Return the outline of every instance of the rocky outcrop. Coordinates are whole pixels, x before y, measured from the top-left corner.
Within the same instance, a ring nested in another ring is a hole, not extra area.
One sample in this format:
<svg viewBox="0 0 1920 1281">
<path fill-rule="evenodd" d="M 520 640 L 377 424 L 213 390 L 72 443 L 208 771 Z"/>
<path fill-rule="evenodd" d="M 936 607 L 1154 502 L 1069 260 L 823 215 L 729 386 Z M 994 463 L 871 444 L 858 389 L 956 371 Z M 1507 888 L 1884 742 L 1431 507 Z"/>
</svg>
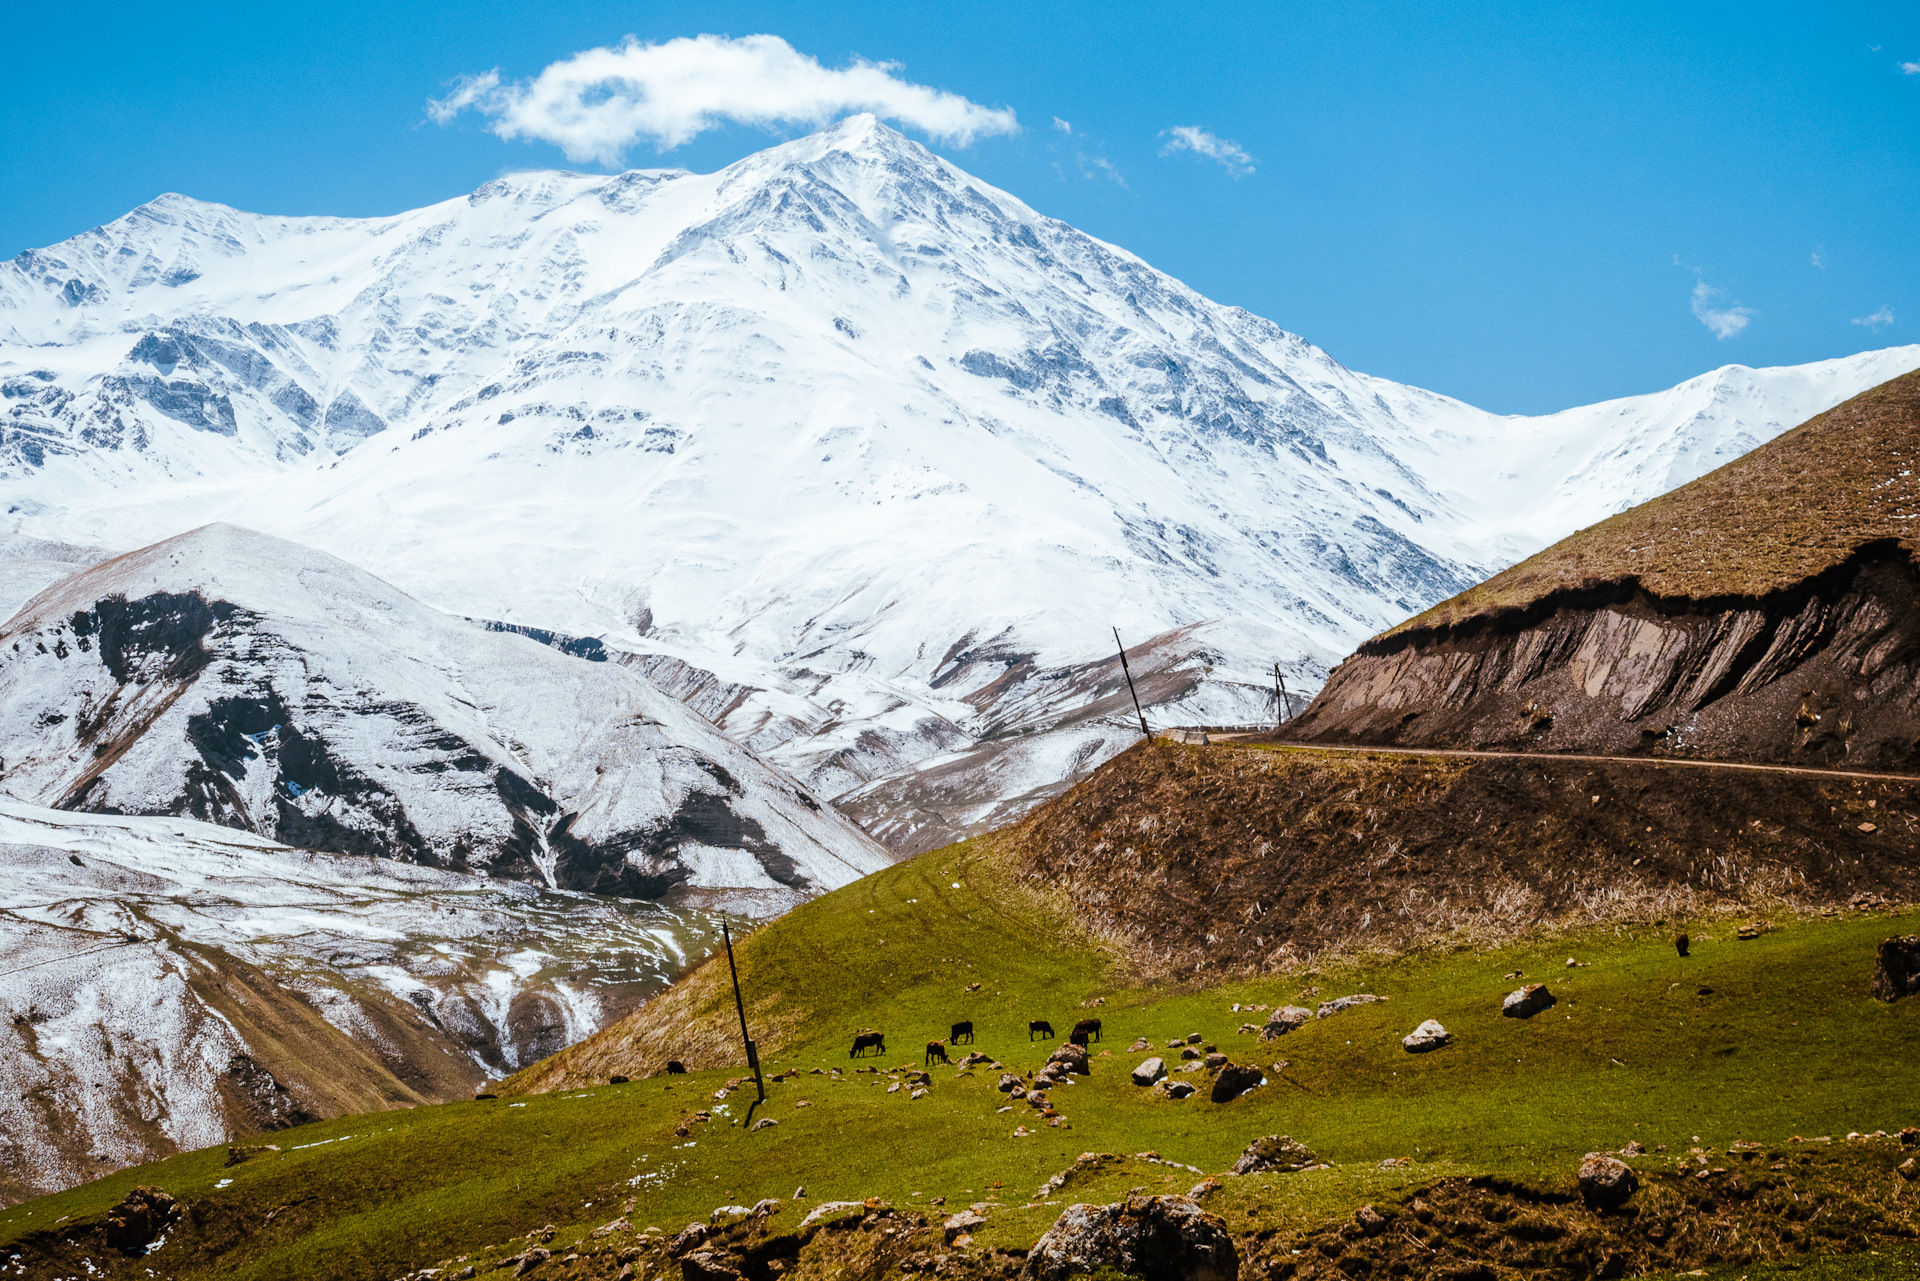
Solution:
<svg viewBox="0 0 1920 1281">
<path fill-rule="evenodd" d="M 1319 1164 L 1319 1158 L 1307 1146 L 1284 1135 L 1268 1135 L 1251 1142 L 1236 1161 L 1231 1172 L 1238 1175 L 1266 1172 L 1289 1173 L 1305 1170 Z"/>
<path fill-rule="evenodd" d="M 1583 1198 L 1589 1206 L 1596 1208 L 1616 1208 L 1626 1202 L 1637 1188 L 1637 1179 L 1631 1167 L 1617 1157 L 1591 1152 L 1583 1160 L 1578 1172 L 1578 1184 Z"/>
<path fill-rule="evenodd" d="M 1147 1281 L 1235 1281 L 1239 1273 L 1239 1257 L 1224 1221 L 1183 1197 L 1129 1197 L 1125 1202 L 1106 1206 L 1074 1205 L 1031 1248 L 1022 1274 L 1026 1281 L 1066 1281 L 1070 1277 L 1114 1271 Z"/>
</svg>

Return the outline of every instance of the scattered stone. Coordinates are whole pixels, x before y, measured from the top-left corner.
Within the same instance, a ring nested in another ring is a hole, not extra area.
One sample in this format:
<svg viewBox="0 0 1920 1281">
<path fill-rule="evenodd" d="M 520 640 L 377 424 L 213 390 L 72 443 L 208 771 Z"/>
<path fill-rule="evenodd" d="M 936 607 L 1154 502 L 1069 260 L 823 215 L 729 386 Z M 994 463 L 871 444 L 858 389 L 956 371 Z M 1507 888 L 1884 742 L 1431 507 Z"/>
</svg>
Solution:
<svg viewBox="0 0 1920 1281">
<path fill-rule="evenodd" d="M 1177 1100 L 1186 1098 L 1192 1095 L 1195 1091 L 1193 1086 L 1184 1082 L 1165 1082 L 1161 1087 L 1169 1098 Z"/>
<path fill-rule="evenodd" d="M 266 1144 L 264 1145 L 230 1145 L 224 1165 L 229 1169 L 265 1152 L 278 1152 L 282 1150 L 276 1145 Z"/>
<path fill-rule="evenodd" d="M 770 1117 L 763 1117 L 754 1122 L 750 1128 L 751 1131 L 759 1131 L 774 1127 L 778 1125 L 778 1121 Z"/>
<path fill-rule="evenodd" d="M 982 987 L 982 983 L 978 982 L 974 982 L 967 985 L 965 990 L 970 993 L 979 991 Z"/>
<path fill-rule="evenodd" d="M 1424 1021 L 1401 1042 L 1408 1053 L 1425 1053 L 1442 1047 L 1450 1042 L 1450 1034 L 1437 1020 L 1429 1019 Z"/>
<path fill-rule="evenodd" d="M 1356 1211 L 1355 1221 L 1364 1235 L 1368 1237 L 1376 1236 L 1387 1227 L 1389 1222 L 1386 1216 L 1382 1214 L 1371 1204 L 1365 1204 Z"/>
<path fill-rule="evenodd" d="M 1622 1157 L 1638 1157 L 1646 1154 L 1646 1148 L 1637 1140 L 1632 1140 L 1619 1152 Z"/>
<path fill-rule="evenodd" d="M 677 1257 L 685 1254 L 698 1246 L 705 1239 L 708 1230 L 706 1224 L 693 1222 L 672 1239 L 667 1248 L 669 1255 Z"/>
<path fill-rule="evenodd" d="M 1180 1056 L 1183 1061 L 1199 1060 L 1202 1056 L 1198 1050 L 1189 1046 L 1183 1048 Z"/>
<path fill-rule="evenodd" d="M 1770 928 L 1766 923 L 1749 923 L 1738 926 L 1736 932 L 1738 938 L 1742 940 L 1751 940 L 1759 938 L 1762 934 L 1768 932 Z"/>
<path fill-rule="evenodd" d="M 107 1212 L 107 1238 L 110 1245 L 130 1255 L 142 1255 L 180 1216 L 173 1196 L 156 1187 L 141 1185 L 129 1191 L 121 1202 Z"/>
<path fill-rule="evenodd" d="M 699 1252 L 681 1259 L 681 1281 L 736 1281 L 741 1275 L 722 1258 L 706 1252 Z"/>
<path fill-rule="evenodd" d="M 1871 822 L 1863 822 L 1857 825 L 1857 830 L 1863 833 L 1870 834 L 1874 833 L 1877 829 L 1876 825 Z"/>
<path fill-rule="evenodd" d="M 1029 1137 L 1032 1132 L 1027 1129 L 1024 1125 L 1018 1125 L 1013 1132 L 1013 1137 Z"/>
<path fill-rule="evenodd" d="M 1889 1002 L 1920 993 L 1920 935 L 1887 937 L 1879 946 L 1872 981 L 1872 993 L 1878 999 Z"/>
<path fill-rule="evenodd" d="M 1047 1061 L 1051 1065 L 1056 1064 L 1069 1073 L 1085 1076 L 1090 1075 L 1090 1064 L 1086 1048 L 1081 1045 L 1068 1043 L 1054 1050 Z"/>
<path fill-rule="evenodd" d="M 1150 1043 L 1145 1037 L 1139 1037 L 1129 1048 L 1129 1053 L 1139 1053 L 1144 1052 L 1152 1048 Z"/>
<path fill-rule="evenodd" d="M 735 1204 L 716 1207 L 709 1216 L 709 1224 L 718 1225 L 724 1221 L 744 1218 L 752 1215 L 752 1210 L 748 1207 Z"/>
<path fill-rule="evenodd" d="M 1383 1159 L 1376 1167 L 1383 1170 L 1406 1168 L 1412 1165 L 1411 1158 L 1403 1156 Z"/>
<path fill-rule="evenodd" d="M 1631 1168 L 1618 1158 L 1598 1153 L 1589 1153 L 1584 1158 L 1578 1172 L 1578 1181 L 1581 1193 L 1589 1207 L 1599 1209 L 1616 1208 L 1625 1203 L 1637 1187 L 1637 1178 Z"/>
<path fill-rule="evenodd" d="M 552 1257 L 550 1251 L 543 1247 L 535 1246 L 519 1256 L 513 1275 L 517 1277 L 524 1276 Z"/>
<path fill-rule="evenodd" d="M 996 1086 L 997 1090 L 1004 1093 L 1024 1089 L 1025 1083 L 1022 1078 L 1012 1072 L 1003 1072 Z"/>
<path fill-rule="evenodd" d="M 1095 1273 L 1118 1273 L 1164 1281 L 1237 1281 L 1239 1259 L 1225 1222 L 1185 1197 L 1128 1197 L 1124 1202 L 1105 1206 L 1077 1205 L 1070 1207 L 1030 1249 L 1022 1272 L 1027 1281 L 1060 1281 Z"/>
<path fill-rule="evenodd" d="M 797 1109 L 806 1108 L 812 1106 L 811 1101 L 803 1099 L 801 1100 L 796 1100 L 793 1106 Z"/>
<path fill-rule="evenodd" d="M 1913 1181 L 1920 1172 L 1920 1163 L 1913 1158 L 1909 1158 L 1897 1167 L 1897 1171 L 1904 1180 Z"/>
<path fill-rule="evenodd" d="M 1231 1172 L 1237 1175 L 1267 1172 L 1292 1173 L 1311 1168 L 1321 1163 L 1317 1155 L 1304 1145 L 1287 1136 L 1268 1135 L 1251 1142 L 1236 1161 Z"/>
<path fill-rule="evenodd" d="M 1210 1097 L 1215 1104 L 1228 1102 L 1264 1083 L 1264 1077 L 1259 1068 L 1249 1065 L 1225 1065 L 1219 1072 L 1214 1081 Z"/>
<path fill-rule="evenodd" d="M 1271 1040 L 1295 1030 L 1313 1019 L 1314 1013 L 1305 1007 L 1289 1005 L 1277 1010 L 1272 1013 L 1261 1031 L 1263 1039 Z"/>
<path fill-rule="evenodd" d="M 1225 1066 L 1229 1058 L 1223 1053 L 1216 1052 L 1207 1054 L 1203 1062 L 1207 1070 L 1216 1071 Z"/>
<path fill-rule="evenodd" d="M 1318 1006 L 1316 1017 L 1324 1019 L 1332 1015 L 1357 1006 L 1372 1003 L 1380 1002 L 1387 999 L 1374 994 L 1360 993 L 1336 998 L 1322 1003 Z"/>
<path fill-rule="evenodd" d="M 943 1227 L 944 1239 L 948 1245 L 953 1245 L 957 1237 L 970 1234 L 987 1223 L 987 1219 L 982 1215 L 969 1210 L 964 1210 L 946 1218 Z"/>
<path fill-rule="evenodd" d="M 913 1089 L 909 1095 L 909 1100 L 917 1100 L 926 1097 L 930 1094 L 930 1090 L 925 1087 Z"/>
<path fill-rule="evenodd" d="M 1574 958 L 1569 957 L 1565 964 L 1565 968 L 1582 968 L 1587 967 L 1591 963 L 1581 962 Z"/>
<path fill-rule="evenodd" d="M 1195 1032 L 1186 1036 L 1186 1043 L 1190 1045 L 1200 1045 L 1204 1038 L 1201 1033 Z"/>
<path fill-rule="evenodd" d="M 1164 1060 L 1157 1056 L 1146 1059 L 1133 1070 L 1131 1079 L 1135 1085 L 1144 1087 L 1151 1086 L 1167 1075 L 1167 1068 Z"/>
<path fill-rule="evenodd" d="M 866 1210 L 864 1203 L 855 1201 L 822 1202 L 806 1215 L 799 1225 L 802 1232 L 817 1227 L 826 1227 L 842 1221 L 850 1221 L 864 1217 Z M 669 1253 L 676 1253 L 673 1248 L 669 1246 Z"/>
<path fill-rule="evenodd" d="M 591 1237 L 598 1238 L 632 1231 L 631 1222 L 623 1216 L 615 1220 L 592 1230 Z"/>
<path fill-rule="evenodd" d="M 1503 1001 L 1502 1013 L 1504 1017 L 1525 1019 L 1554 1006 L 1558 1002 L 1543 983 L 1530 983 L 1509 994 Z"/>
</svg>

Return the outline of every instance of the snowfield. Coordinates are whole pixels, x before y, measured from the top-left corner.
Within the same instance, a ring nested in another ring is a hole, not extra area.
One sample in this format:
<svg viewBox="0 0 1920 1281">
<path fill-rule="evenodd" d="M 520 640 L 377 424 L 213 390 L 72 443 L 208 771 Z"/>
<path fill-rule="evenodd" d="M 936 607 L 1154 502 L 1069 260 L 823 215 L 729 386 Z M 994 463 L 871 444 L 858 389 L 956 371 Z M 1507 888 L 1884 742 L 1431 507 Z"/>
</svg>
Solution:
<svg viewBox="0 0 1920 1281">
<path fill-rule="evenodd" d="M 1353 644 L 1570 531 L 1683 482 L 1845 397 L 1920 364 L 1920 346 L 1785 369 L 1724 368 L 1667 391 L 1536 418 L 1508 418 L 1355 371 L 1265 319 L 1208 300 L 1128 253 L 1042 215 L 864 115 L 711 173 L 517 174 L 429 208 L 373 219 L 268 217 L 166 195 L 107 226 L 0 266 L 0 490 L 24 535 L 126 550 L 220 519 L 328 550 L 447 612 L 597 638 L 750 747 L 912 850 L 1008 813 L 1130 742 L 1124 717 L 1086 714 L 1120 689 L 1108 628 L 1117 625 L 1161 690 L 1160 721 L 1245 721 L 1272 714 L 1271 664 L 1307 693 Z"/>
</svg>

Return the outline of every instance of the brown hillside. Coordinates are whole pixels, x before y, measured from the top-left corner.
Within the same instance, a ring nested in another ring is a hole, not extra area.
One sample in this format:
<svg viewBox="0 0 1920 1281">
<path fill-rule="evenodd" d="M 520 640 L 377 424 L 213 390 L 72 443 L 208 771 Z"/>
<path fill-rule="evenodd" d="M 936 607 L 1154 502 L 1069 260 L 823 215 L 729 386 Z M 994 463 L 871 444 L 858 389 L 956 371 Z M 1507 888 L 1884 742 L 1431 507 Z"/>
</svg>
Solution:
<svg viewBox="0 0 1920 1281">
<path fill-rule="evenodd" d="M 1379 648 L 1390 638 L 1440 631 L 1538 605 L 1552 594 L 1591 592 L 1630 580 L 1652 597 L 1701 601 L 1730 597 L 1759 598 L 1787 590 L 1836 567 L 1868 543 L 1891 540 L 1913 559 L 1920 550 L 1914 526 L 1920 512 L 1920 370 L 1873 388 L 1679 489 L 1590 527 L 1392 629 L 1362 649 Z"/>
</svg>

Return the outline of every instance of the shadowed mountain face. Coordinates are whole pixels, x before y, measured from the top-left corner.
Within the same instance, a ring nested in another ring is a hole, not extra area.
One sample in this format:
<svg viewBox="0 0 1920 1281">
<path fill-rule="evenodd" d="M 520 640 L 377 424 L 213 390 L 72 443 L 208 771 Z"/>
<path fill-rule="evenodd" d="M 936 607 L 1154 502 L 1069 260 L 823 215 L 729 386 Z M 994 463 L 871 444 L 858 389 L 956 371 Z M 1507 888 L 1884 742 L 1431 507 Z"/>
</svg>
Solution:
<svg viewBox="0 0 1920 1281">
<path fill-rule="evenodd" d="M 677 890 L 738 892 L 784 903 L 840 885 L 891 860 L 852 825 L 626 668 L 572 658 L 536 640 L 443 616 L 332 557 L 232 526 L 211 526 L 77 574 L 40 595 L 0 630 L 0 747 L 7 793 L 26 801 L 105 813 L 187 815 L 313 850 L 369 855 L 595 893 L 657 899 Z"/>
<path fill-rule="evenodd" d="M 1303 693 L 1357 642 L 1576 528 L 1686 481 L 1861 389 L 1920 364 L 1915 346 L 1781 370 L 1721 369 L 1666 391 L 1538 418 L 1508 418 L 1355 371 L 1277 324 L 1207 299 L 1135 257 L 1041 213 L 864 116 L 709 173 L 518 174 L 425 209 L 374 219 L 274 218 L 167 195 L 98 230 L 0 265 L 0 495 L 31 535 L 129 549 L 220 518 L 326 549 L 449 612 L 600 640 L 823 798 L 841 800 L 906 850 L 1004 818 L 1134 740 L 1125 715 L 1110 714 L 1112 625 L 1151 662 L 1160 723 L 1247 723 L 1270 715 L 1272 663 Z"/>
<path fill-rule="evenodd" d="M 1920 551 L 1911 523 L 1920 516 L 1920 374 L 1908 374 L 1855 398 L 1692 484 L 1586 530 L 1366 644 L 1340 667 L 1289 736 L 1329 742 L 1518 748 L 1543 751 L 1664 754 L 1908 770 L 1920 768 Z"/>
</svg>

